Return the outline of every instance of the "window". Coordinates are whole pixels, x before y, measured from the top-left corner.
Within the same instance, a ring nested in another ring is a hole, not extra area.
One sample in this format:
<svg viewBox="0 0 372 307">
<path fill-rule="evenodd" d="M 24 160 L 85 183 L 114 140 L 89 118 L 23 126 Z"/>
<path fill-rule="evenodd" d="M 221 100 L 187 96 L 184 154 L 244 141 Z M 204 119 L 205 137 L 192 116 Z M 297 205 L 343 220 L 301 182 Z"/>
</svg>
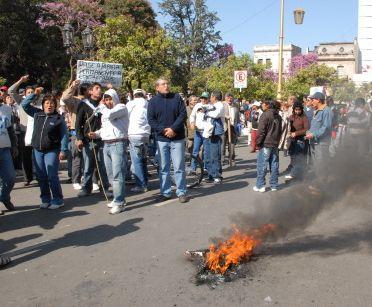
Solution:
<svg viewBox="0 0 372 307">
<path fill-rule="evenodd" d="M 271 59 L 266 59 L 266 68 L 269 69 L 272 67 L 272 63 Z"/>
<path fill-rule="evenodd" d="M 340 47 L 339 51 L 340 53 L 344 53 L 344 48 L 342 47 Z"/>
<path fill-rule="evenodd" d="M 263 59 L 258 59 L 257 63 L 262 65 L 263 63 Z"/>
<path fill-rule="evenodd" d="M 324 53 L 326 53 L 327 52 L 327 48 L 323 48 L 322 51 Z"/>
<path fill-rule="evenodd" d="M 340 76 L 344 76 L 345 74 L 344 66 L 340 65 L 338 66 L 337 67 L 337 74 Z"/>
</svg>

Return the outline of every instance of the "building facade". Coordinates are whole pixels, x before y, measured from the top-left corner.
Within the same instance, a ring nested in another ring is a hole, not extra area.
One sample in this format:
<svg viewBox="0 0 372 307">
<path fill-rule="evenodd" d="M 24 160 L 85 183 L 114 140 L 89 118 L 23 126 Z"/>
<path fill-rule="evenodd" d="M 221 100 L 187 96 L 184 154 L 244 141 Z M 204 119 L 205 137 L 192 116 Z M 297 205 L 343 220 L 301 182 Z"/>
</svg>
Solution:
<svg viewBox="0 0 372 307">
<path fill-rule="evenodd" d="M 360 65 L 359 62 L 359 50 L 357 41 L 352 42 L 337 42 L 321 43 L 317 46 L 316 46 L 314 51 L 317 53 L 318 59 L 318 64 L 324 64 L 335 69 L 340 77 L 346 77 L 350 79 L 357 73 Z"/>
<path fill-rule="evenodd" d="M 275 45 L 258 45 L 254 47 L 254 62 L 260 64 L 266 65 L 267 68 L 269 68 L 275 72 L 279 72 L 279 45 L 277 44 Z M 292 44 L 283 46 L 283 70 L 284 74 L 288 73 L 289 65 L 292 58 L 297 55 L 301 54 L 301 48 Z"/>
</svg>

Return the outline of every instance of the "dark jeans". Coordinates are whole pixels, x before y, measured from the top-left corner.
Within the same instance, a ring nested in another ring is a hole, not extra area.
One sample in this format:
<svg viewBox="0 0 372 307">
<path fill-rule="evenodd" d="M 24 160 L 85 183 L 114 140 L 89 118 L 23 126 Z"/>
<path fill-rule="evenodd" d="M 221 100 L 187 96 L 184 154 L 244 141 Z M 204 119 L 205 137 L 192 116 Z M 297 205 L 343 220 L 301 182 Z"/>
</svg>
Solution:
<svg viewBox="0 0 372 307">
<path fill-rule="evenodd" d="M 18 142 L 19 154 L 22 162 L 22 166 L 24 175 L 24 180 L 29 182 L 33 180 L 33 171 L 32 150 L 32 146 L 25 146 L 25 132 L 21 132 L 18 138 Z"/>
<path fill-rule="evenodd" d="M 10 201 L 10 194 L 13 188 L 15 182 L 15 178 L 16 176 L 13 164 L 10 148 L 0 148 L 0 201 Z"/>
<path fill-rule="evenodd" d="M 102 182 L 101 183 L 103 189 L 108 190 L 109 184 L 105 167 L 104 162 L 103 148 L 102 148 L 101 144 L 95 144 L 92 149 L 90 143 L 84 145 L 83 149 L 84 169 L 84 179 L 82 185 L 83 190 L 89 193 L 92 191 L 92 179 L 94 171 L 97 167 L 97 163 L 98 163 L 99 170 L 101 177 Z M 96 164 L 95 156 L 98 159 Z M 94 153 L 95 150 L 96 156 Z"/>
<path fill-rule="evenodd" d="M 291 162 L 292 168 L 290 173 L 292 177 L 297 177 L 301 178 L 304 172 L 304 171 L 306 164 L 306 157 L 307 151 L 306 153 L 307 148 L 306 143 L 304 140 L 293 140 L 289 149 L 289 151 L 291 158 Z"/>
<path fill-rule="evenodd" d="M 257 158 L 257 174 L 256 187 L 259 188 L 265 187 L 266 181 L 267 165 L 269 165 L 271 175 L 270 180 L 270 184 L 271 188 L 278 188 L 279 166 L 279 159 L 278 148 L 263 147 L 259 151 Z"/>
<path fill-rule="evenodd" d="M 61 187 L 58 175 L 59 165 L 59 150 L 53 150 L 42 152 L 35 149 L 34 148 L 33 153 L 35 164 L 36 173 L 38 181 L 40 187 L 41 195 L 40 195 L 42 203 L 48 203 L 54 205 L 61 205 L 63 202 L 63 196 Z"/>
<path fill-rule="evenodd" d="M 207 156 L 206 158 L 208 162 L 208 173 L 209 177 L 216 179 L 217 178 L 221 178 L 221 172 L 222 168 L 221 161 L 221 146 L 222 140 L 220 136 L 212 136 L 206 140 L 205 145 L 206 148 L 204 152 Z"/>
<path fill-rule="evenodd" d="M 76 142 L 76 138 L 75 136 L 71 136 L 70 146 L 71 166 L 71 173 L 72 183 L 80 183 L 81 181 L 82 174 L 83 170 L 83 155 L 81 151 L 79 151 L 76 145 L 75 140 Z"/>
</svg>

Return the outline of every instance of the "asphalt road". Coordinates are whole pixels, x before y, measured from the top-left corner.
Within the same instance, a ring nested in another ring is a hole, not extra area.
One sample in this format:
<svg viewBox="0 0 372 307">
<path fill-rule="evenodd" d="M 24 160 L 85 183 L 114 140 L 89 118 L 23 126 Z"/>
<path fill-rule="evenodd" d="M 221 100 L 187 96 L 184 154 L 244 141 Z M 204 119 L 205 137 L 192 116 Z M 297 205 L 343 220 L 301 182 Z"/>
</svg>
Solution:
<svg viewBox="0 0 372 307">
<path fill-rule="evenodd" d="M 238 160 L 235 168 L 225 170 L 223 184 L 218 186 L 207 184 L 191 192 L 192 200 L 187 204 L 180 204 L 176 199 L 160 205 L 153 202 L 157 189 L 157 181 L 153 178 L 151 191 L 141 195 L 129 195 L 127 212 L 113 216 L 109 215 L 103 197 L 97 195 L 79 200 L 71 185 L 63 184 L 65 207 L 60 211 L 39 210 L 38 186 L 24 188 L 18 183 L 12 195 L 18 211 L 0 216 L 0 253 L 13 256 L 13 264 L 0 272 L 0 298 L 1 306 L 231 306 L 372 306 L 372 222 L 372 212 L 369 208 L 344 204 L 325 211 L 306 229 L 292 233 L 282 241 L 264 245 L 256 261 L 249 263 L 250 272 L 246 278 L 223 284 L 212 290 L 206 285 L 196 286 L 193 281 L 196 271 L 194 264 L 186 260 L 183 254 L 185 250 L 209 247 L 210 238 L 221 235 L 222 230 L 231 226 L 231 215 L 251 212 L 267 202 L 272 201 L 281 193 L 288 193 L 292 187 L 283 184 L 278 192 L 269 192 L 258 194 L 252 191 L 255 175 L 255 155 L 249 153 L 245 145 L 237 148 Z M 287 161 L 282 159 L 281 169 L 287 166 Z"/>
</svg>

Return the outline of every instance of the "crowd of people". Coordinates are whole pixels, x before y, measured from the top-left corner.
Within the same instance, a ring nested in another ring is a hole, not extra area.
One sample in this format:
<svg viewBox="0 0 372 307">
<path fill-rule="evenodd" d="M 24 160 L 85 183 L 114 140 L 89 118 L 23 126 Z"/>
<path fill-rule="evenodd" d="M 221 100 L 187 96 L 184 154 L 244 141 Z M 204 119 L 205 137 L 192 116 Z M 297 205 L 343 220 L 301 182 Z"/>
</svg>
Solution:
<svg viewBox="0 0 372 307">
<path fill-rule="evenodd" d="M 257 152 L 257 177 L 253 191 L 266 192 L 266 173 L 270 171 L 270 191 L 277 191 L 279 187 L 279 150 L 291 159 L 284 178 L 289 181 L 302 179 L 312 170 L 315 178 L 324 170 L 322 161 L 332 158 L 345 141 L 355 147 L 356 154 L 367 154 L 371 141 L 371 104 L 360 98 L 349 104 L 336 106 L 331 98 L 320 91 L 302 99 L 292 96 L 285 102 L 266 100 L 261 102 L 236 99 L 230 91 L 224 94 L 220 91 L 204 92 L 199 96 L 191 95 L 185 102 L 183 95 L 171 92 L 168 80 L 160 77 L 156 83 L 157 94 L 153 96 L 140 89 L 135 90 L 132 96 L 121 98 L 116 90 L 109 84 L 104 87 L 98 83 L 82 83 L 75 79 L 63 93 L 45 93 L 42 87 L 23 86 L 28 80 L 28 76 L 24 76 L 8 88 L 4 86 L 0 88 L 0 200 L 9 211 L 16 209 L 11 200 L 11 193 L 15 180 L 15 169 L 23 169 L 25 187 L 32 183 L 35 173 L 40 189 L 41 209 L 58 209 L 64 205 L 63 194 L 58 173 L 60 161 L 67 159 L 69 181 L 77 192 L 77 197 L 86 197 L 99 190 L 105 195 L 110 215 L 124 211 L 126 203 L 126 180 L 132 176 L 136 185 L 130 190 L 134 193 L 145 193 L 148 189 L 149 174 L 146 168 L 150 142 L 155 143 L 160 187 L 159 203 L 172 198 L 172 185 L 176 185 L 176 194 L 180 203 L 188 202 L 186 178 L 186 172 L 195 172 L 197 166 L 194 159 L 186 169 L 185 152 L 201 158 L 203 164 L 204 180 L 217 185 L 223 182 L 223 164 L 235 165 L 235 147 L 239 137 L 246 137 L 251 154 Z M 316 190 L 316 186 L 309 187 Z"/>
</svg>

